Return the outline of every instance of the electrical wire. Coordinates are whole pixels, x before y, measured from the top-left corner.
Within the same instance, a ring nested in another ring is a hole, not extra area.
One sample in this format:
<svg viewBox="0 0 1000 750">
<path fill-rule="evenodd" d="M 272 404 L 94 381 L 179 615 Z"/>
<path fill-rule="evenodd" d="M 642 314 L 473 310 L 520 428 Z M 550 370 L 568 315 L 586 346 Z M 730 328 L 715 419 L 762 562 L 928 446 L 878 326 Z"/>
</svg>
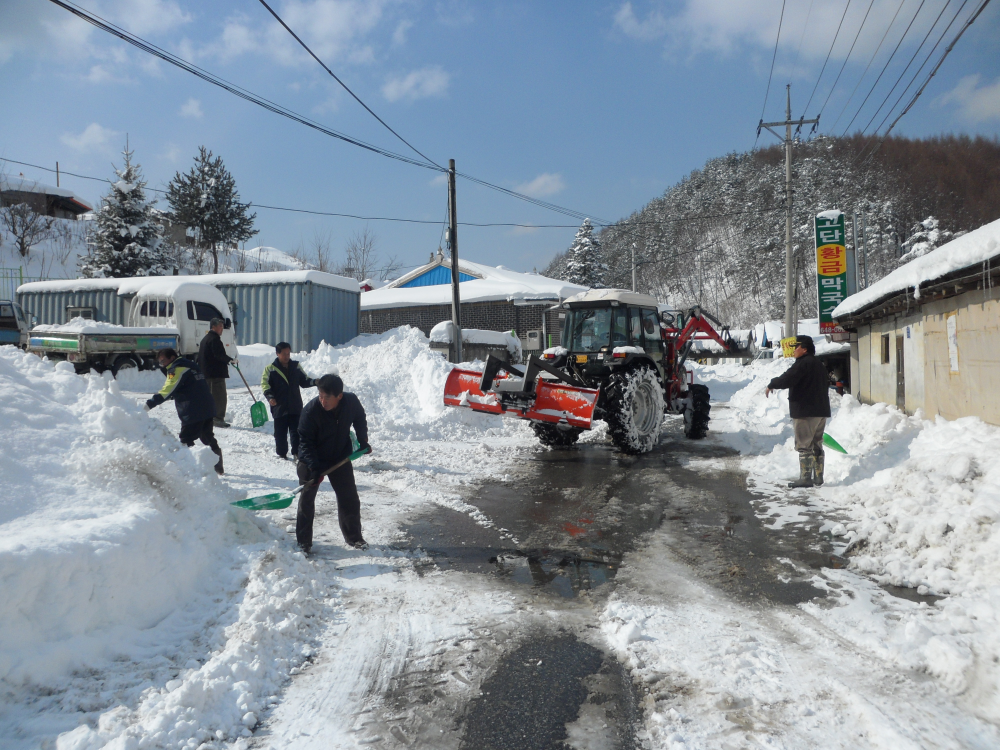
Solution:
<svg viewBox="0 0 1000 750">
<path fill-rule="evenodd" d="M 920 4 L 910 21 L 893 51 L 890 55 L 871 88 L 860 106 L 845 129 L 842 135 L 846 135 L 852 125 L 863 109 L 871 95 L 874 91 L 886 70 L 900 48 L 918 16 L 925 4 L 926 0 L 921 0 Z"/>
<path fill-rule="evenodd" d="M 822 113 L 827 105 L 852 54 L 859 37 L 874 4 L 875 0 L 872 0 L 863 18 L 860 26 L 847 55 L 837 76 L 816 118 L 821 118 Z"/>
<path fill-rule="evenodd" d="M 769 95 L 769 90 L 772 80 L 776 57 L 778 47 L 783 23 L 783 17 L 787 0 L 783 0 L 779 22 L 770 71 L 760 118 L 760 122 L 762 123 Z M 757 137 L 755 139 L 753 150 L 755 150 L 760 133 L 760 128 L 758 127 Z"/>
<path fill-rule="evenodd" d="M 808 27 L 809 20 L 811 16 L 811 13 L 815 0 L 810 0 L 810 2 L 802 33 L 796 52 L 795 62 L 792 69 L 793 73 L 797 69 L 801 58 L 801 50 Z"/>
<path fill-rule="evenodd" d="M 848 0 L 843 14 L 823 65 L 813 90 L 806 105 L 803 109 L 801 119 L 805 119 L 805 114 L 815 94 L 823 75 L 839 35 L 843 22 L 852 0 Z"/>
<path fill-rule="evenodd" d="M 285 29 L 308 53 L 332 77 L 368 112 L 391 133 L 403 143 L 429 163 L 441 170 L 445 169 L 426 156 L 407 141 L 392 128 L 366 104 L 323 62 L 268 4 L 265 0 L 258 0 Z"/>
<path fill-rule="evenodd" d="M 981 4 L 968 19 L 945 50 L 938 62 L 928 75 L 923 83 L 905 107 L 891 124 L 864 163 L 871 160 L 884 142 L 892 130 L 902 117 L 910 110 L 929 83 L 966 30 L 972 25 L 991 0 L 984 0 Z"/>
<path fill-rule="evenodd" d="M 863 81 L 865 76 L 878 54 L 882 46 L 897 18 L 906 0 L 901 0 L 896 12 L 881 39 L 853 91 L 852 91 L 840 113 L 834 122 L 830 129 L 831 133 L 835 128 L 846 111 L 854 95 L 857 91 Z"/>
<path fill-rule="evenodd" d="M 929 29 L 901 73 L 886 96 L 865 127 L 861 130 L 861 134 L 864 134 L 875 120 L 882 109 L 888 101 L 912 64 L 919 54 L 921 50 L 942 17 L 947 8 L 950 4 L 951 0 L 946 0 L 945 4 Z M 968 1 L 969 0 L 963 0 L 962 6 L 959 9 L 951 23 L 954 23 L 954 20 Z M 947 26 L 939 39 L 938 43 L 939 45 L 941 39 L 947 31 Z M 896 105 L 895 102 L 889 111 L 891 112 Z M 881 124 L 876 128 L 875 133 L 881 128 Z M 931 54 L 933 54 L 933 47 L 931 51 L 928 55 L 928 59 Z M 886 119 L 883 119 L 883 124 Z M 935 44 L 936 49 L 937 44 Z"/>
</svg>

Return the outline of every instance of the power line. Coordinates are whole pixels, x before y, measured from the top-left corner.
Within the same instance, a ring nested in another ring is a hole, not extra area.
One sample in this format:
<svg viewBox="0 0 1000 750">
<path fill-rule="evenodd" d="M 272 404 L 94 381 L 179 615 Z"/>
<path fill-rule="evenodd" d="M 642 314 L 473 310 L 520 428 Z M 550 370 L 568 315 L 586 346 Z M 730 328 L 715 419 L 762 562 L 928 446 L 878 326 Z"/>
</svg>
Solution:
<svg viewBox="0 0 1000 750">
<path fill-rule="evenodd" d="M 866 163 L 871 159 L 881 146 L 900 119 L 910 110 L 943 63 L 946 58 L 961 37 L 983 11 L 990 0 L 984 0 L 981 4 L 968 19 L 945 50 L 938 62 L 928 75 L 924 82 L 906 106 L 891 124 L 866 160 Z"/>
<path fill-rule="evenodd" d="M 822 113 L 830 99 L 849 60 L 870 12 L 876 0 L 872 0 L 867 10 L 847 55 L 837 76 L 823 104 L 817 117 L 821 117 Z"/>
<path fill-rule="evenodd" d="M 918 16 L 924 5 L 927 0 L 921 0 L 920 4 L 910 21 L 893 51 L 890 55 L 871 88 L 860 106 L 845 129 L 843 135 L 846 135 L 854 121 L 859 115 L 887 69 L 892 60 L 895 56 Z"/>
<path fill-rule="evenodd" d="M 946 0 L 945 4 L 920 43 L 894 84 L 880 105 L 864 128 L 862 129 L 861 134 L 864 134 L 875 120 L 882 109 L 888 101 L 899 84 L 902 80 L 909 68 L 917 57 L 926 42 L 942 17 L 945 11 L 950 4 L 951 0 Z M 969 1 L 967 0 L 963 0 L 963 3 L 958 12 L 961 12 L 962 7 Z M 889 111 L 890 113 L 896 105 L 895 102 Z M 879 126 L 876 130 L 875 133 L 881 128 L 881 122 Z M 947 32 L 947 27 L 941 37 Z M 933 49 L 928 56 L 933 53 Z M 953 18 L 952 23 L 955 22 Z M 883 119 L 884 124 L 885 119 Z"/>
<path fill-rule="evenodd" d="M 777 51 L 780 39 L 786 2 L 783 0 L 781 12 L 779 19 L 779 23 L 769 76 L 760 118 L 760 122 L 763 122 L 763 114 L 765 113 L 769 92 L 770 85 L 772 80 Z M 756 149 L 757 140 L 759 139 L 759 128 L 756 136 L 753 149 Z"/>
<path fill-rule="evenodd" d="M 804 118 L 812 99 L 815 94 L 831 55 L 839 35 L 843 22 L 852 0 L 848 0 L 843 14 L 823 65 L 813 90 L 806 105 L 802 111 L 802 115 L 800 119 Z"/>
<path fill-rule="evenodd" d="M 798 64 L 801 58 L 801 50 L 808 27 L 809 20 L 811 16 L 811 13 L 815 0 L 810 0 L 810 2 L 802 33 L 800 37 L 800 41 L 797 48 L 795 62 L 793 66 L 793 72 L 798 68 Z"/>
<path fill-rule="evenodd" d="M 373 145 L 338 132 L 309 119 L 209 72 L 115 25 L 67 0 L 49 0 L 91 24 L 146 52 L 259 106 L 323 133 L 381 155 L 416 166 L 435 171 L 446 171 L 439 167 Z M 586 213 L 574 211 L 488 182 L 462 173 L 463 178 L 516 198 L 570 217 L 581 219 L 588 217 Z M 600 221 L 600 225 L 612 222 Z"/>
<path fill-rule="evenodd" d="M 864 79 L 864 78 L 875 59 L 897 18 L 906 0 L 901 0 L 896 12 L 893 17 L 878 45 L 854 89 L 851 93 L 840 113 L 834 122 L 830 129 L 831 132 L 836 129 L 836 125 L 844 114 L 854 96 Z"/>
<path fill-rule="evenodd" d="M 323 62 L 268 4 L 265 0 L 258 0 L 286 30 L 324 69 L 332 77 L 367 111 L 380 123 L 403 143 L 429 163 L 441 170 L 445 169 L 426 156 L 407 141 L 392 128 L 369 107 Z"/>
</svg>

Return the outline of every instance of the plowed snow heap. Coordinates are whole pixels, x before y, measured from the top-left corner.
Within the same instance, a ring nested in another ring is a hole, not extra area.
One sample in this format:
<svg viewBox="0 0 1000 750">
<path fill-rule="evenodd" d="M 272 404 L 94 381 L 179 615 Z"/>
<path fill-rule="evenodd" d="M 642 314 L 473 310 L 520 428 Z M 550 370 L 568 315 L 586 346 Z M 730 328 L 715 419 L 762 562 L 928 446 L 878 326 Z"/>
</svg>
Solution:
<svg viewBox="0 0 1000 750">
<path fill-rule="evenodd" d="M 545 445 L 569 447 L 596 418 L 606 420 L 613 441 L 621 451 L 635 454 L 648 452 L 657 444 L 664 411 L 684 415 L 685 435 L 695 440 L 706 436 L 710 407 L 707 386 L 693 384 L 693 376 L 684 366 L 695 340 L 713 340 L 723 349 L 717 356 L 747 356 L 730 337 L 728 329 L 698 307 L 683 311 L 660 312 L 654 297 L 623 290 L 601 289 L 574 295 L 560 305 L 565 311 L 562 334 L 563 347 L 547 348 L 540 357 L 530 357 L 526 366 L 510 365 L 490 355 L 483 373 L 456 368 L 450 373 L 444 393 L 444 404 L 532 420 L 533 429 Z M 720 327 L 721 334 L 714 329 L 710 320 Z"/>
</svg>

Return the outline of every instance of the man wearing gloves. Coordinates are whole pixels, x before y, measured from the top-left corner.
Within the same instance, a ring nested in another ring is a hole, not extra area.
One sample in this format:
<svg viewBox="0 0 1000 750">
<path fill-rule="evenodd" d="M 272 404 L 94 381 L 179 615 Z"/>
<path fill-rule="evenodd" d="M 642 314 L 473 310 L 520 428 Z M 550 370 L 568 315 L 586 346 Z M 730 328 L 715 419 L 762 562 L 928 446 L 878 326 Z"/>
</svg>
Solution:
<svg viewBox="0 0 1000 750">
<path fill-rule="evenodd" d="M 219 458 L 214 470 L 220 475 L 224 474 L 222 452 L 214 435 L 213 424 L 215 405 L 212 394 L 204 377 L 193 361 L 178 356 L 176 351 L 168 348 L 158 352 L 157 361 L 166 374 L 166 381 L 162 389 L 146 402 L 144 410 L 148 411 L 173 398 L 181 426 L 179 438 L 184 445 L 193 446 L 196 438 L 209 447 Z"/>
<path fill-rule="evenodd" d="M 308 485 L 299 495 L 296 528 L 296 537 L 299 547 L 307 554 L 311 549 L 316 492 L 323 479 L 323 472 L 352 453 L 353 449 L 350 433 L 352 426 L 362 448 L 370 452 L 366 415 L 357 395 L 344 392 L 343 380 L 338 376 L 329 374 L 316 379 L 319 394 L 303 408 L 298 427 L 300 440 L 297 470 L 300 483 Z M 336 495 L 340 528 L 347 544 L 357 549 L 367 549 L 369 544 L 363 539 L 360 515 L 360 503 L 351 462 L 347 462 L 328 476 Z"/>
<path fill-rule="evenodd" d="M 235 361 L 226 351 L 221 336 L 224 329 L 224 321 L 220 318 L 213 318 L 210 322 L 210 328 L 200 343 L 197 363 L 205 379 L 213 398 L 215 406 L 215 417 L 214 426 L 222 428 L 229 428 L 230 424 L 225 422 L 225 418 L 228 402 L 226 383 L 229 376 L 228 363 Z"/>
<path fill-rule="evenodd" d="M 264 397 L 270 405 L 273 423 L 276 452 L 281 459 L 287 458 L 290 437 L 292 458 L 297 458 L 299 450 L 298 424 L 303 408 L 302 398 L 300 389 L 304 387 L 313 387 L 317 384 L 302 371 L 298 361 L 291 359 L 291 348 L 289 343 L 281 342 L 276 345 L 276 358 L 273 363 L 265 367 L 262 375 L 261 386 Z"/>
<path fill-rule="evenodd" d="M 829 396 L 829 377 L 823 363 L 816 358 L 813 340 L 807 336 L 798 336 L 793 354 L 796 361 L 784 374 L 771 380 L 764 393 L 767 398 L 773 390 L 789 388 L 789 405 L 794 431 L 796 449 L 799 453 L 800 479 L 789 483 L 789 488 L 810 487 L 823 484 L 825 463 L 823 447 L 823 437 L 827 418 L 831 415 Z"/>
</svg>

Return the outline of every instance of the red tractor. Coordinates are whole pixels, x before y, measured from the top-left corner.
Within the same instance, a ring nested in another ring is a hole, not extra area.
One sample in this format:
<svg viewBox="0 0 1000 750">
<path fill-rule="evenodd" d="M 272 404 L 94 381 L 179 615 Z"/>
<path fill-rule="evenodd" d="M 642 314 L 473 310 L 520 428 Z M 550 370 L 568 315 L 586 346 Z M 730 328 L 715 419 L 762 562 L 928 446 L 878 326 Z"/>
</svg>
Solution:
<svg viewBox="0 0 1000 750">
<path fill-rule="evenodd" d="M 696 306 L 685 312 L 660 312 L 655 297 L 623 290 L 601 289 L 574 295 L 559 306 L 565 313 L 561 347 L 549 348 L 539 357 L 531 356 L 526 366 L 510 365 L 491 355 L 483 372 L 453 368 L 445 385 L 444 404 L 468 407 L 478 411 L 529 419 L 541 443 L 552 446 L 571 446 L 596 418 L 606 420 L 613 443 L 623 452 L 637 454 L 651 451 L 658 441 L 664 412 L 684 415 L 684 435 L 695 440 L 706 436 L 710 409 L 708 387 L 693 383 L 693 375 L 684 365 L 696 340 L 712 340 L 723 349 L 712 356 L 746 356 L 723 325 Z"/>
</svg>

